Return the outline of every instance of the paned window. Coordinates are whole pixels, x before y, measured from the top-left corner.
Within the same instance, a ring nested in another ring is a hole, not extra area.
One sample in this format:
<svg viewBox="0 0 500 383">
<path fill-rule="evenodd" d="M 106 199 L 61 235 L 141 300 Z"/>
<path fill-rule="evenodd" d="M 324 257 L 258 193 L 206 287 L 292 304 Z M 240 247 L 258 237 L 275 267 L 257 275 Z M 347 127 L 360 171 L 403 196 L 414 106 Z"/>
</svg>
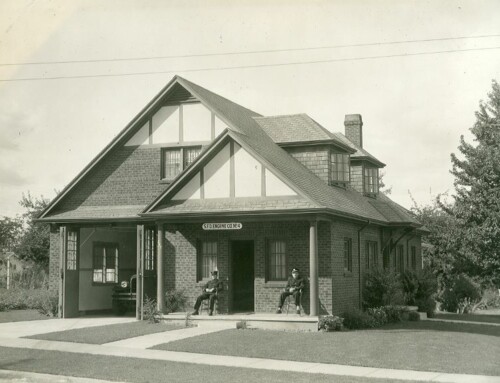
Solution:
<svg viewBox="0 0 500 383">
<path fill-rule="evenodd" d="M 198 280 L 210 278 L 212 270 L 218 270 L 217 265 L 218 245 L 216 241 L 200 241 L 198 245 L 199 249 L 198 264 Z"/>
<path fill-rule="evenodd" d="M 411 246 L 411 266 L 413 270 L 416 270 L 416 248 L 415 246 Z"/>
<path fill-rule="evenodd" d="M 378 266 L 378 249 L 377 242 L 375 241 L 366 241 L 365 252 L 366 264 L 366 268 L 368 269 L 373 268 L 377 268 Z"/>
<path fill-rule="evenodd" d="M 364 171 L 364 189 L 365 193 L 370 194 L 377 194 L 379 186 L 378 181 L 378 168 L 366 168 L 365 166 Z"/>
<path fill-rule="evenodd" d="M 69 230 L 67 232 L 67 237 L 66 260 L 67 264 L 66 269 L 69 270 L 77 270 L 78 243 L 78 232 Z"/>
<path fill-rule="evenodd" d="M 345 183 L 349 182 L 350 178 L 350 173 L 349 156 L 348 154 L 334 153 L 330 153 L 331 171 L 331 183 Z"/>
<path fill-rule="evenodd" d="M 404 247 L 403 245 L 399 245 L 397 246 L 398 262 L 398 270 L 400 273 L 404 273 L 405 268 L 404 255 Z"/>
<path fill-rule="evenodd" d="M 151 271 L 155 270 L 156 240 L 156 230 L 153 228 L 146 228 L 144 235 L 144 270 Z"/>
<path fill-rule="evenodd" d="M 268 280 L 287 280 L 286 244 L 284 240 L 268 240 L 268 249 L 267 253 L 268 257 Z"/>
<path fill-rule="evenodd" d="M 201 152 L 201 146 L 194 146 L 196 147 L 174 148 L 163 149 L 162 154 L 163 167 L 163 171 L 162 178 L 169 180 L 173 179 L 191 164 Z"/>
<path fill-rule="evenodd" d="M 118 246 L 116 243 L 94 242 L 93 253 L 93 283 L 118 283 Z"/>
<path fill-rule="evenodd" d="M 352 272 L 352 239 L 350 238 L 344 238 L 344 271 Z"/>
</svg>

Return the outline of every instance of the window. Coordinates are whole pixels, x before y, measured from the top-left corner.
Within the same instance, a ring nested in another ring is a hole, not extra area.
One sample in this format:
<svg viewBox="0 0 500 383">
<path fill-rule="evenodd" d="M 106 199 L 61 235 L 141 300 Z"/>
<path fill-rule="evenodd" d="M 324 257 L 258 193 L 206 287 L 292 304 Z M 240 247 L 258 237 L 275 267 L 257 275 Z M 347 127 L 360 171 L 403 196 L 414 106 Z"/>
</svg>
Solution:
<svg viewBox="0 0 500 383">
<path fill-rule="evenodd" d="M 350 173 L 349 156 L 348 154 L 334 153 L 330 153 L 331 171 L 331 182 L 336 184 L 337 183 L 345 183 L 349 182 L 350 178 Z"/>
<path fill-rule="evenodd" d="M 79 234 L 75 231 L 67 230 L 67 237 L 66 260 L 66 270 L 77 270 L 77 263 L 78 241 L 77 239 Z"/>
<path fill-rule="evenodd" d="M 379 185 L 378 184 L 378 168 L 364 168 L 364 189 L 365 193 L 370 194 L 377 194 Z"/>
<path fill-rule="evenodd" d="M 398 270 L 400 273 L 404 273 L 405 268 L 404 259 L 404 249 L 403 245 L 399 245 L 397 246 L 398 264 Z"/>
<path fill-rule="evenodd" d="M 116 243 L 94 242 L 93 255 L 93 283 L 118 283 L 118 246 Z"/>
<path fill-rule="evenodd" d="M 352 239 L 350 238 L 344 238 L 344 271 L 352 272 Z"/>
<path fill-rule="evenodd" d="M 416 270 L 416 248 L 415 246 L 411 246 L 411 266 L 413 270 Z"/>
<path fill-rule="evenodd" d="M 162 149 L 162 179 L 172 180 L 185 169 L 194 161 L 201 151 L 201 146 L 195 146 L 197 147 L 174 148 Z"/>
<path fill-rule="evenodd" d="M 383 257 L 383 267 L 384 269 L 388 269 L 390 266 L 390 252 L 388 247 L 387 244 L 383 250 L 382 249 Z"/>
<path fill-rule="evenodd" d="M 147 271 L 151 271 L 155 270 L 155 266 L 156 244 L 156 230 L 153 228 L 146 228 L 144 235 L 144 269 Z"/>
<path fill-rule="evenodd" d="M 199 252 L 198 255 L 198 280 L 206 279 L 210 277 L 212 271 L 217 270 L 217 263 L 218 247 L 216 241 L 200 241 L 198 245 Z"/>
<path fill-rule="evenodd" d="M 268 249 L 267 253 L 268 257 L 268 280 L 287 280 L 286 254 L 286 245 L 285 241 L 281 240 L 268 240 Z"/>
<path fill-rule="evenodd" d="M 375 241 L 366 241 L 365 251 L 366 261 L 366 268 L 368 269 L 374 267 L 372 268 L 377 268 L 378 266 L 378 251 L 377 242 Z"/>
</svg>

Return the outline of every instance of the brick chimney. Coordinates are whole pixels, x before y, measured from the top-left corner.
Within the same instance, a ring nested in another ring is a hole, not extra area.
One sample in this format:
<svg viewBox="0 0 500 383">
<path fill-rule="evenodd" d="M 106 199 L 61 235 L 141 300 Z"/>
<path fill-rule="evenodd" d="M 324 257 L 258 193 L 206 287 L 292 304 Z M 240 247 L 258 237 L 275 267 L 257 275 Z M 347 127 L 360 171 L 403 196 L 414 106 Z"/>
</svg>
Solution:
<svg viewBox="0 0 500 383">
<path fill-rule="evenodd" d="M 352 142 L 356 145 L 362 148 L 363 147 L 362 130 L 363 123 L 362 118 L 360 114 L 349 114 L 345 115 L 345 119 L 344 123 L 345 127 L 345 136 Z"/>
</svg>

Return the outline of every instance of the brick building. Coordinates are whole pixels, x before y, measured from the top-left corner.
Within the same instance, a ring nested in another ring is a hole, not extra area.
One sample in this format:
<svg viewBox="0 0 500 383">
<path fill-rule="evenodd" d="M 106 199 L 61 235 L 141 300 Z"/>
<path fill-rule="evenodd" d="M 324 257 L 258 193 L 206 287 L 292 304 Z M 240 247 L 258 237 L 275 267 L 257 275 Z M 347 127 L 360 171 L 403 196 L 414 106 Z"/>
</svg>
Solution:
<svg viewBox="0 0 500 383">
<path fill-rule="evenodd" d="M 274 312 L 278 297 L 292 267 L 298 267 L 309 280 L 303 303 L 306 312 L 312 315 L 341 312 L 351 307 L 359 307 L 362 300 L 362 277 L 371 268 L 421 269 L 420 224 L 404 209 L 379 192 L 379 169 L 386 166 L 363 148 L 362 120 L 360 115 L 346 115 L 344 133 L 332 133 L 305 114 L 264 117 L 184 79 L 176 76 L 54 200 L 40 216 L 40 221 L 51 223 L 50 289 L 59 292 L 61 315 L 68 318 L 84 312 L 111 309 L 113 286 L 138 275 L 138 314 L 141 308 L 141 296 L 163 296 L 166 290 L 184 290 L 192 303 L 212 270 L 217 269 L 228 290 L 220 297 L 219 308 L 221 312 Z"/>
</svg>

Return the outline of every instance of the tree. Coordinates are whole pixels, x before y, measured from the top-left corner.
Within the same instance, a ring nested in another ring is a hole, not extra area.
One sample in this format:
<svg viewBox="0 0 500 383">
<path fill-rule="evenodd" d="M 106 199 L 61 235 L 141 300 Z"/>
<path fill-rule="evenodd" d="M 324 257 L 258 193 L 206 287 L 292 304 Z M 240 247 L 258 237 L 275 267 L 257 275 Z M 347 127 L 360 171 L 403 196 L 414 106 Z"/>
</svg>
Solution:
<svg viewBox="0 0 500 383">
<path fill-rule="evenodd" d="M 22 231 L 22 220 L 18 217 L 14 218 L 4 217 L 0 219 L 0 251 L 4 251 L 11 250 L 16 247 L 19 241 Z"/>
<path fill-rule="evenodd" d="M 457 220 L 457 229 L 455 239 L 458 249 L 456 263 L 461 269 L 466 270 L 468 275 L 477 277 L 484 283 L 491 283 L 500 286 L 500 86 L 495 79 L 492 83 L 492 89 L 486 101 L 480 101 L 479 110 L 475 113 L 476 121 L 471 130 L 476 144 L 467 143 L 461 135 L 459 150 L 462 156 L 451 154 L 452 166 L 451 172 L 455 177 L 454 185 L 456 193 L 455 202 L 450 210 L 450 214 Z"/>
<path fill-rule="evenodd" d="M 458 228 L 456 218 L 450 214 L 453 204 L 445 202 L 440 194 L 433 203 L 428 205 L 418 205 L 412 196 L 413 206 L 411 210 L 419 222 L 423 224 L 428 233 L 423 238 L 422 255 L 425 268 L 430 269 L 440 282 L 446 282 L 451 276 L 460 272 L 460 266 L 456 262 L 456 255 L 459 250 L 458 245 L 455 239 L 457 235 Z"/>
<path fill-rule="evenodd" d="M 15 250 L 16 254 L 22 259 L 33 262 L 47 268 L 49 261 L 50 235 L 50 229 L 48 224 L 42 224 L 35 221 L 43 209 L 48 206 L 49 200 L 44 198 L 33 198 L 29 192 L 22 196 L 20 203 L 27 211 L 22 215 L 25 223 L 25 229 Z"/>
</svg>

